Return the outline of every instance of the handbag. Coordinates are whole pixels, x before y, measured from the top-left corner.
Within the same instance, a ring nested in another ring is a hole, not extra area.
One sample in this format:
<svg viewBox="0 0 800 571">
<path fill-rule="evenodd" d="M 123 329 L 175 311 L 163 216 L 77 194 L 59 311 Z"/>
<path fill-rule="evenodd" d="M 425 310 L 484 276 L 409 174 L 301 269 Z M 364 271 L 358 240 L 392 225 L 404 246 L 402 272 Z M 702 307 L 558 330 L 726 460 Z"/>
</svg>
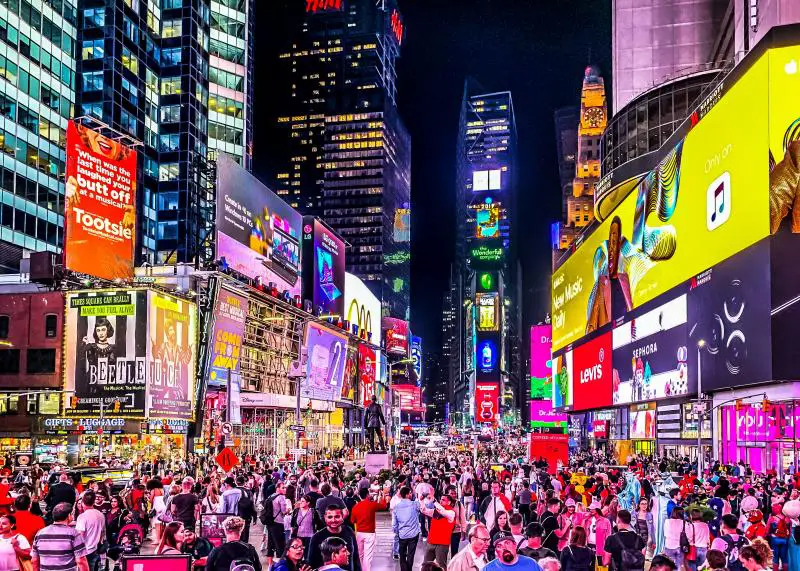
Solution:
<svg viewBox="0 0 800 571">
<path fill-rule="evenodd" d="M 685 532 L 685 526 L 686 522 L 684 520 L 682 529 L 679 540 L 680 542 L 680 548 L 681 552 L 685 555 L 689 553 L 691 545 Z"/>
<path fill-rule="evenodd" d="M 32 571 L 34 570 L 32 562 L 30 558 L 26 559 L 25 558 L 17 557 L 19 567 L 19 571 Z"/>
<path fill-rule="evenodd" d="M 697 560 L 697 549 L 694 544 L 696 537 L 696 532 L 693 524 L 690 524 L 692 528 L 693 533 L 693 537 L 692 542 L 690 546 L 688 552 L 685 553 L 685 560 L 688 561 L 693 562 Z M 685 529 L 685 523 L 684 526 Z"/>
</svg>

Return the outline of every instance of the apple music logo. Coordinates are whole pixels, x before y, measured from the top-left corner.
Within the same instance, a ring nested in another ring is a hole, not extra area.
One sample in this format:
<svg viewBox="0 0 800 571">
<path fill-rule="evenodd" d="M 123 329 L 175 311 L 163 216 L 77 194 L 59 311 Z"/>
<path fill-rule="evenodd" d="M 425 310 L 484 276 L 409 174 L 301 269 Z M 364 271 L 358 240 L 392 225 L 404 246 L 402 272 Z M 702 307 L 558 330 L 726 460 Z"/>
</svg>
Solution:
<svg viewBox="0 0 800 571">
<path fill-rule="evenodd" d="M 731 211 L 731 186 L 730 173 L 726 171 L 709 185 L 707 192 L 707 212 L 706 221 L 708 230 L 712 231 L 722 225 L 729 219 Z"/>
</svg>

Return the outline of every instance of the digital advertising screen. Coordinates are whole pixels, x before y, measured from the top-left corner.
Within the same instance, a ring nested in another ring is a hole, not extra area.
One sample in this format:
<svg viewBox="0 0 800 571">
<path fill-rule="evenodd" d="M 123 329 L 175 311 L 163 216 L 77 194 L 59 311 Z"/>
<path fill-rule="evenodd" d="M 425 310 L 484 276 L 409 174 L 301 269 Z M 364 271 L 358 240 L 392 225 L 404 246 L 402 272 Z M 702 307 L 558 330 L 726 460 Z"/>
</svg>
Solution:
<svg viewBox="0 0 800 571">
<path fill-rule="evenodd" d="M 689 370 L 696 366 L 696 356 L 691 361 L 688 350 L 687 315 L 687 295 L 684 294 L 614 328 L 613 333 L 613 388 L 614 404 L 626 404 L 680 396 L 696 391 L 695 385 L 690 383 Z"/>
<path fill-rule="evenodd" d="M 359 368 L 359 359 L 357 346 L 353 343 L 347 345 L 347 356 L 343 378 L 341 392 L 340 396 L 342 400 L 354 401 L 356 388 L 358 383 Z"/>
<path fill-rule="evenodd" d="M 770 240 L 763 241 L 722 262 L 692 279 L 688 299 L 688 311 L 691 345 L 690 362 L 696 366 L 698 355 L 697 346 L 703 342 L 699 353 L 703 391 L 724 389 L 773 379 L 771 341 L 771 301 L 766 293 L 770 291 Z"/>
<path fill-rule="evenodd" d="M 417 379 L 417 385 L 420 386 L 422 382 L 422 341 L 420 337 L 411 335 L 411 358 L 413 362 L 412 366 Z"/>
<path fill-rule="evenodd" d="M 483 334 L 478 336 L 476 350 L 476 367 L 479 373 L 484 374 L 489 374 L 498 373 L 500 342 L 499 335 L 495 334 Z"/>
<path fill-rule="evenodd" d="M 249 278 L 260 279 L 263 284 L 275 283 L 278 290 L 288 291 L 291 296 L 301 295 L 300 273 L 301 269 L 300 243 L 303 217 L 227 155 L 219 154 L 217 160 L 216 259 L 225 259 L 228 267 Z"/>
<path fill-rule="evenodd" d="M 197 308 L 194 302 L 155 291 L 148 291 L 149 356 L 151 367 L 147 392 L 148 416 L 158 418 L 194 420 L 194 409 L 192 405 L 196 375 L 197 321 Z"/>
<path fill-rule="evenodd" d="M 543 427 L 562 426 L 566 429 L 566 424 L 568 420 L 568 415 L 554 410 L 551 400 L 530 400 L 530 422 L 532 427 Z"/>
<path fill-rule="evenodd" d="M 500 383 L 476 382 L 475 409 L 475 421 L 478 423 L 495 423 L 499 412 Z"/>
<path fill-rule="evenodd" d="M 771 136 L 767 125 L 773 120 L 773 107 L 785 105 L 771 100 L 773 92 L 784 91 L 779 96 L 788 104 L 790 89 L 773 89 L 768 93 L 767 86 L 774 73 L 768 73 L 770 57 L 762 57 L 742 76 L 714 103 L 709 104 L 685 138 L 669 151 L 654 170 L 647 174 L 633 190 L 552 276 L 553 349 L 558 350 L 591 332 L 604 327 L 636 308 L 764 238 L 770 233 L 769 176 L 766 157 L 775 144 L 768 144 Z M 781 133 L 797 118 L 796 103 L 790 111 L 782 114 Z M 747 112 L 749 128 L 741 129 L 740 117 Z"/>
<path fill-rule="evenodd" d="M 150 343 L 150 333 L 148 327 L 147 294 L 146 290 L 92 290 L 71 292 L 66 295 L 65 345 L 66 355 L 64 390 L 73 391 L 78 400 L 77 407 L 65 407 L 65 416 L 99 414 L 101 400 L 104 406 L 104 417 L 145 417 L 148 370 L 148 350 Z M 115 399 L 121 400 L 120 412 L 115 413 L 112 406 Z"/>
<path fill-rule="evenodd" d="M 227 289 L 223 286 L 219 289 L 214 305 L 214 311 L 210 317 L 213 321 L 209 346 L 208 381 L 209 386 L 221 387 L 226 385 L 229 373 L 234 380 L 239 377 L 242 345 L 249 303 L 247 295 Z"/>
<path fill-rule="evenodd" d="M 306 216 L 303 220 L 303 278 L 304 298 L 312 301 L 315 315 L 328 315 L 344 317 L 345 312 L 345 244 L 335 233 L 314 217 Z"/>
<path fill-rule="evenodd" d="M 393 228 L 393 238 L 395 243 L 401 243 L 410 242 L 411 212 L 410 208 L 407 207 L 403 208 L 397 208 L 395 212 Z"/>
<path fill-rule="evenodd" d="M 551 359 L 551 344 L 552 326 L 548 324 L 544 325 L 536 325 L 531 327 L 530 338 L 530 373 L 533 378 L 543 378 L 552 376 Z"/>
<path fill-rule="evenodd" d="M 400 410 L 406 412 L 421 410 L 421 391 L 419 387 L 415 385 L 394 385 L 391 390 L 398 394 Z"/>
<path fill-rule="evenodd" d="M 771 268 L 772 328 L 771 332 L 772 344 L 772 379 L 800 379 L 800 343 L 796 342 L 797 325 L 800 321 L 800 264 L 785 262 L 792 259 L 800 250 L 800 234 L 794 234 L 789 231 L 782 230 L 772 238 L 770 246 Z"/>
<path fill-rule="evenodd" d="M 352 274 L 345 272 L 344 298 L 346 311 L 343 319 L 349 323 L 351 332 L 374 345 L 381 346 L 381 305 L 380 301 L 359 278 Z"/>
<path fill-rule="evenodd" d="M 490 238 L 500 238 L 500 224 L 501 212 L 500 205 L 492 202 L 489 198 L 487 203 L 481 204 L 474 206 L 476 223 L 475 234 L 475 238 L 481 239 Z"/>
<path fill-rule="evenodd" d="M 552 376 L 553 396 L 552 398 L 553 406 L 557 408 L 564 408 L 572 405 L 574 396 L 572 387 L 573 371 L 573 351 L 566 351 L 560 355 L 552 357 Z"/>
<path fill-rule="evenodd" d="M 552 378 L 553 377 L 550 376 L 543 378 L 530 377 L 531 382 L 530 395 L 531 399 L 546 399 L 551 400 L 553 391 Z"/>
<path fill-rule="evenodd" d="M 498 276 L 498 272 L 486 271 L 482 271 L 476 274 L 476 288 L 478 292 L 497 292 L 499 287 Z"/>
<path fill-rule="evenodd" d="M 478 320 L 477 326 L 479 331 L 498 331 L 500 326 L 500 303 L 499 294 L 495 292 L 485 293 L 480 292 L 475 295 Z"/>
<path fill-rule="evenodd" d="M 358 344 L 358 367 L 360 379 L 359 388 L 362 396 L 360 400 L 365 407 L 369 405 L 373 396 L 375 395 L 375 391 L 377 367 L 376 351 L 364 344 Z"/>
<path fill-rule="evenodd" d="M 341 392 L 346 363 L 348 338 L 344 335 L 310 320 L 307 325 L 305 337 L 305 345 L 307 352 L 306 378 L 303 389 L 303 395 L 307 391 L 311 398 L 330 401 L 337 400 Z"/>
<path fill-rule="evenodd" d="M 656 435 L 656 409 L 654 404 L 644 404 L 632 406 L 630 410 L 630 439 L 655 439 Z"/>
<path fill-rule="evenodd" d="M 136 218 L 137 153 L 126 146 L 74 121 L 68 121 L 66 143 L 65 227 L 64 260 L 65 269 L 112 281 L 116 279 L 128 280 L 133 278 Z"/>
<path fill-rule="evenodd" d="M 574 376 L 571 383 L 573 390 L 572 406 L 575 411 L 608 406 L 612 404 L 612 379 L 613 375 L 612 356 L 612 341 L 610 333 L 606 333 L 572 350 L 573 370 Z"/>
<path fill-rule="evenodd" d="M 382 326 L 385 343 L 385 349 L 388 354 L 404 358 L 409 357 L 409 339 L 408 322 L 400 319 L 388 317 L 382 317 Z"/>
</svg>

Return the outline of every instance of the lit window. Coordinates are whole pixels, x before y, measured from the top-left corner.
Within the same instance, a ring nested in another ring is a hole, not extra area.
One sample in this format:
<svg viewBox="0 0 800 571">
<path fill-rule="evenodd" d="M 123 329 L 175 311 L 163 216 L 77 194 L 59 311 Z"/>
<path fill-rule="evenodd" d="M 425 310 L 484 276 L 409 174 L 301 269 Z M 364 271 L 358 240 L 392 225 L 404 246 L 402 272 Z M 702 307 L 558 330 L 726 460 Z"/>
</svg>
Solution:
<svg viewBox="0 0 800 571">
<path fill-rule="evenodd" d="M 179 167 L 178 163 L 167 163 L 159 166 L 159 181 L 163 182 L 168 181 L 177 180 L 179 176 Z"/>
<path fill-rule="evenodd" d="M 182 35 L 182 19 L 172 19 L 166 20 L 162 23 L 162 29 L 161 33 L 163 38 L 169 38 L 178 37 Z"/>
<path fill-rule="evenodd" d="M 125 67 L 138 76 L 138 58 L 132 55 L 132 53 L 127 48 L 123 48 L 121 57 L 123 66 Z"/>
<path fill-rule="evenodd" d="M 160 94 L 163 95 L 181 94 L 181 77 L 170 77 L 168 78 L 162 78 L 161 83 L 161 87 Z"/>
</svg>

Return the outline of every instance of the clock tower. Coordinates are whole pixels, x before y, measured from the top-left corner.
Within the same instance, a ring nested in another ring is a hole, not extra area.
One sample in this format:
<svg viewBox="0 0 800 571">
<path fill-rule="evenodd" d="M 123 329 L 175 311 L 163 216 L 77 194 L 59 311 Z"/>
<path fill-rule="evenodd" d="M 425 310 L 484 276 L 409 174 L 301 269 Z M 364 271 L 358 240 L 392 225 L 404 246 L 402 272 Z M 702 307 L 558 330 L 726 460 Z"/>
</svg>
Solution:
<svg viewBox="0 0 800 571">
<path fill-rule="evenodd" d="M 580 119 L 578 127 L 578 152 L 576 158 L 576 170 L 573 182 L 572 196 L 567 198 L 567 225 L 578 229 L 587 225 L 594 219 L 594 198 L 595 188 L 600 177 L 600 139 L 607 125 L 607 109 L 604 82 L 597 67 L 592 64 L 585 69 L 581 98 Z"/>
</svg>

